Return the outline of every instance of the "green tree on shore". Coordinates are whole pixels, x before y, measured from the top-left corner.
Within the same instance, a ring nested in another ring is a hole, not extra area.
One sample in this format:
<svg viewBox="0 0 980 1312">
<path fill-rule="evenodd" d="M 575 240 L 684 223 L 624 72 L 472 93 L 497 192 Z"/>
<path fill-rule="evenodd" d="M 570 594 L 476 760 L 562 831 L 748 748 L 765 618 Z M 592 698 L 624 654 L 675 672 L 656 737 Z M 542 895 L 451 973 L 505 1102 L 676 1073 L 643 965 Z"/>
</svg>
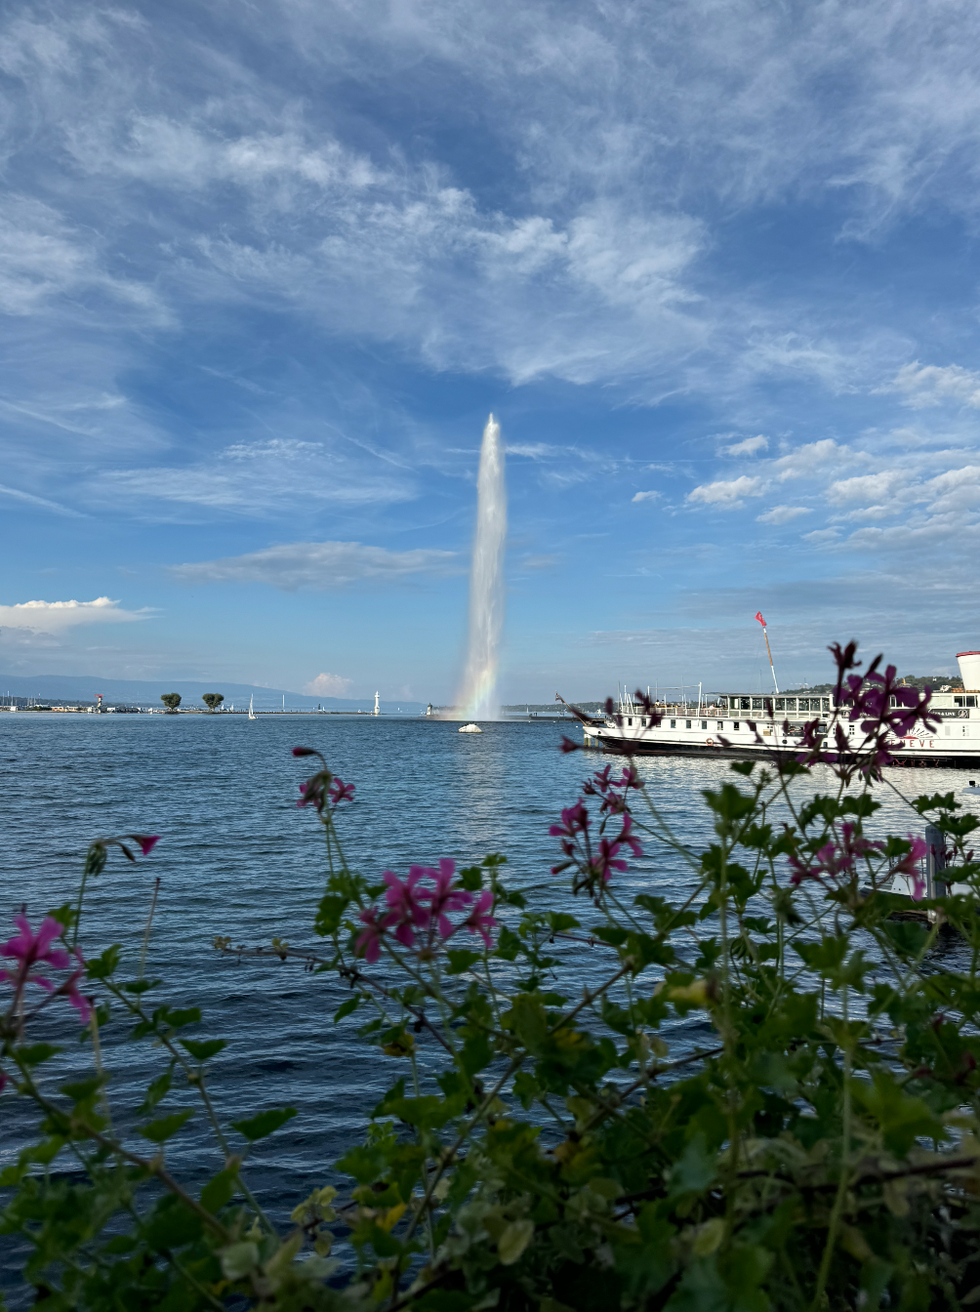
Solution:
<svg viewBox="0 0 980 1312">
<path fill-rule="evenodd" d="M 181 695 L 177 693 L 162 694 L 160 700 L 165 704 L 168 713 L 175 713 L 181 702 Z"/>
<path fill-rule="evenodd" d="M 217 693 L 207 693 L 202 695 L 202 699 L 210 711 L 215 712 L 224 700 L 223 694 Z"/>
</svg>

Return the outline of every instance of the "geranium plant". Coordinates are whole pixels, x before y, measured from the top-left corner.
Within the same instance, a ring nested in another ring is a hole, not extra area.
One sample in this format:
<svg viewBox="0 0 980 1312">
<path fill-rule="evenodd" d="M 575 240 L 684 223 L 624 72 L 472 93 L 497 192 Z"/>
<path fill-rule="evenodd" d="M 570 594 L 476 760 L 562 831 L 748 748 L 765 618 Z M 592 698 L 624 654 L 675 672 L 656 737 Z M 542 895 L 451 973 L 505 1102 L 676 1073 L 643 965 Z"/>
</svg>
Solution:
<svg viewBox="0 0 980 1312">
<path fill-rule="evenodd" d="M 880 832 L 877 796 L 901 734 L 929 717 L 929 694 L 896 686 L 893 669 L 859 672 L 854 647 L 833 649 L 840 674 L 830 724 L 811 723 L 794 754 L 731 763 L 731 776 L 703 794 L 714 832 L 705 850 L 693 849 L 665 819 L 631 758 L 602 765 L 554 823 L 553 887 L 565 881 L 578 902 L 561 911 L 509 887 L 502 855 L 459 870 L 450 856 L 369 882 L 345 859 L 341 812 L 355 794 L 312 748 L 294 749 L 319 767 L 302 785 L 299 806 L 315 808 L 326 844 L 327 876 L 310 946 L 237 944 L 219 935 L 216 950 L 309 969 L 309 987 L 337 992 L 336 1023 L 348 1025 L 391 1066 L 390 1087 L 369 1114 L 369 1131 L 339 1159 L 337 1179 L 298 1201 L 286 1228 L 265 1216 L 248 1186 L 248 1148 L 295 1114 L 287 1107 L 225 1124 L 207 1069 L 222 1041 L 201 1036 L 202 1012 L 171 1007 L 116 944 L 85 961 L 74 942 L 84 907 L 60 908 L 35 931 L 23 920 L 8 945 L 1 1041 L 4 1099 L 30 1098 L 38 1110 L 39 1137 L 0 1178 L 6 1194 L 1 1231 L 30 1245 L 24 1280 L 51 1309 L 68 1308 L 497 1309 L 548 1312 L 662 1308 L 677 1312 L 761 1312 L 771 1309 L 968 1307 L 980 1301 L 980 923 L 980 867 L 968 845 L 978 820 L 958 808 L 953 792 L 908 801 L 912 829 L 927 816 L 942 834 L 952 895 L 924 897 L 921 836 Z M 147 1045 L 158 1066 L 140 1107 L 114 1107 L 98 1038 L 111 1024 Z M 60 1086 L 44 1074 L 57 1049 L 31 1039 L 36 1010 L 71 1002 L 87 1042 L 84 1071 Z M 167 1106 L 179 1086 L 193 1090 L 214 1137 L 215 1171 L 202 1190 L 179 1181 L 180 1137 L 193 1109 Z M 682 899 L 656 873 L 668 849 L 691 873 Z M 677 1019 L 700 1017 L 700 1043 L 677 1045 Z M 635 862 L 651 873 L 648 892 L 627 894 Z M 890 891 L 896 875 L 912 882 L 913 900 Z M 103 841 L 87 866 L 95 874 L 112 844 Z"/>
</svg>

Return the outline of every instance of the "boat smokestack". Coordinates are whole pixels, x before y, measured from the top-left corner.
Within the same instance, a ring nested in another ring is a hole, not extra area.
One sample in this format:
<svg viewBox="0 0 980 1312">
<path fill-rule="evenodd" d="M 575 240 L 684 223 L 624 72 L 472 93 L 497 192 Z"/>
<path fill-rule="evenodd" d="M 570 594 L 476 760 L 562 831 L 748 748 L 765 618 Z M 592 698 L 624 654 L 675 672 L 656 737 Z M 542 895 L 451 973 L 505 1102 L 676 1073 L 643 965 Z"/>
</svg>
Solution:
<svg viewBox="0 0 980 1312">
<path fill-rule="evenodd" d="M 974 690 L 980 690 L 980 651 L 967 651 L 957 653 L 957 660 L 964 689 Z"/>
</svg>

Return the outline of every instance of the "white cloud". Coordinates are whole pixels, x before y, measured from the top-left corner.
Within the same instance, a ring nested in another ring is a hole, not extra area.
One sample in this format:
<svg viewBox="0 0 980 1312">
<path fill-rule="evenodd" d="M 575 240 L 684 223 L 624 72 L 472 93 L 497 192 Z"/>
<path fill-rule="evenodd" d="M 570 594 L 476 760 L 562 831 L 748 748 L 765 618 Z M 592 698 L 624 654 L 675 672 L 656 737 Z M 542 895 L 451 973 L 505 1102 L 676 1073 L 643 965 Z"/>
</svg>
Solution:
<svg viewBox="0 0 980 1312">
<path fill-rule="evenodd" d="M 461 567 L 456 553 L 442 550 L 422 549 L 397 552 L 353 542 L 326 541 L 282 545 L 239 556 L 172 567 L 172 572 L 187 583 L 259 582 L 290 591 L 302 588 L 320 590 L 340 589 L 361 583 L 396 583 L 413 576 L 423 575 L 438 576 L 459 572 Z"/>
<path fill-rule="evenodd" d="M 416 494 L 414 479 L 354 460 L 333 445 L 292 438 L 277 438 L 235 443 L 215 453 L 211 459 L 186 465 L 105 471 L 88 492 L 93 499 L 126 496 L 173 502 L 247 514 L 261 513 L 296 504 L 298 500 L 350 505 L 391 503 L 413 499 Z"/>
<path fill-rule="evenodd" d="M 832 439 L 823 439 L 816 442 L 803 444 L 791 452 L 773 462 L 773 468 L 781 482 L 794 478 L 816 475 L 832 464 L 838 468 L 842 465 L 852 464 L 855 459 L 871 459 L 862 453 L 855 454 L 848 446 L 839 444 Z"/>
<path fill-rule="evenodd" d="M 768 440 L 764 435 L 759 435 L 721 448 L 725 454 L 732 456 L 749 456 L 768 449 Z"/>
<path fill-rule="evenodd" d="M 708 504 L 722 509 L 736 509 L 742 507 L 744 497 L 755 497 L 763 494 L 764 484 L 761 478 L 743 475 L 733 480 L 720 480 L 696 487 L 687 497 L 688 502 Z"/>
<path fill-rule="evenodd" d="M 905 394 L 905 404 L 913 408 L 929 408 L 949 402 L 980 409 L 980 374 L 957 365 L 943 366 L 925 366 L 916 361 L 901 367 L 889 390 Z"/>
<path fill-rule="evenodd" d="M 779 526 L 790 522 L 798 517 L 812 513 L 809 508 L 801 506 L 778 505 L 756 517 L 757 522 Z"/>
<path fill-rule="evenodd" d="M 120 608 L 120 603 L 104 596 L 88 602 L 80 602 L 76 600 L 50 602 L 37 600 L 0 606 L 0 628 L 28 629 L 40 632 L 57 633 L 74 626 L 94 623 L 129 622 L 145 619 L 151 614 L 149 610 L 130 611 Z"/>
<path fill-rule="evenodd" d="M 632 498 L 632 503 L 640 503 L 645 501 L 659 499 L 662 494 L 658 491 L 652 489 L 647 491 L 638 491 Z"/>
<path fill-rule="evenodd" d="M 810 542 L 816 545 L 823 545 L 831 543 L 835 541 L 839 538 L 839 530 L 833 526 L 825 529 L 813 531 L 803 535 L 803 540 Z"/>
<path fill-rule="evenodd" d="M 907 496 L 910 482 L 908 471 L 893 469 L 887 469 L 873 474 L 857 476 L 832 482 L 827 490 L 827 498 L 835 504 L 866 500 L 878 501 L 896 494 Z"/>
<path fill-rule="evenodd" d="M 303 686 L 303 692 L 310 696 L 338 697 L 343 698 L 347 697 L 353 684 L 353 680 L 339 675 L 323 672 Z"/>
</svg>

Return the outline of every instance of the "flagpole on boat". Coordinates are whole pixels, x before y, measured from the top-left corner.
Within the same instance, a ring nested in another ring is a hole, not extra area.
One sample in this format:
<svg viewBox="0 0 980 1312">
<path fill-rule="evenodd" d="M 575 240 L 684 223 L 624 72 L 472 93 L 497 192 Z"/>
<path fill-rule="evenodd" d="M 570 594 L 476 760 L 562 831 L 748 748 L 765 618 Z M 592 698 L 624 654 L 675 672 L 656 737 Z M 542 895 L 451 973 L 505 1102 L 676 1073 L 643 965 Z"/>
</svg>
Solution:
<svg viewBox="0 0 980 1312">
<path fill-rule="evenodd" d="M 776 679 L 768 636 L 767 626 L 760 610 L 755 616 L 755 619 L 762 625 L 767 653 L 774 684 L 775 691 L 778 696 L 779 693 L 778 684 Z"/>
</svg>

